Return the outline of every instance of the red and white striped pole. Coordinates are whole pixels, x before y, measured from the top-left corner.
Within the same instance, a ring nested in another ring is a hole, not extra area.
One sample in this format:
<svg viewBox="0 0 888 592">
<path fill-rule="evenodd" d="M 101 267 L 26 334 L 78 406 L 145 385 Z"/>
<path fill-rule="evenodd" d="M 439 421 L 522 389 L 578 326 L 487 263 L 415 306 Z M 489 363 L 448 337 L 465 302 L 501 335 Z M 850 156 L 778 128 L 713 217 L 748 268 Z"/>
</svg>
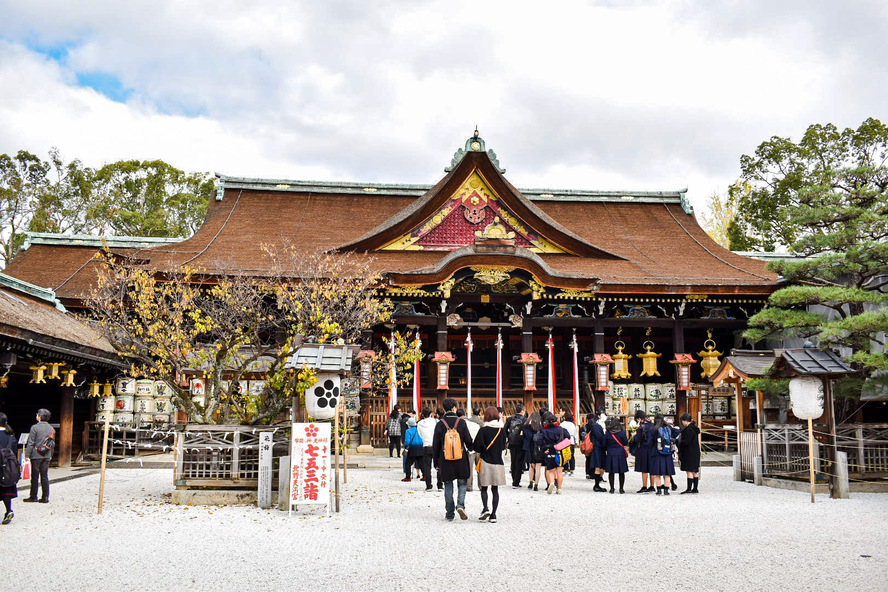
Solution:
<svg viewBox="0 0 888 592">
<path fill-rule="evenodd" d="M 414 364 L 413 404 L 413 409 L 419 414 L 421 410 L 420 405 L 420 369 L 421 343 L 419 331 L 417 328 L 415 342 L 416 352 L 416 358 Z"/>
<path fill-rule="evenodd" d="M 576 338 L 576 332 L 574 329 L 571 347 L 573 350 L 573 405 L 575 421 L 578 421 L 580 415 L 579 402 L 579 384 L 578 361 L 578 344 Z"/>
<path fill-rule="evenodd" d="M 497 352 L 496 381 L 496 407 L 502 407 L 502 357 L 503 341 L 501 335 L 501 331 L 498 331 L 498 335 L 496 344 Z"/>
<path fill-rule="evenodd" d="M 555 373 L 554 366 L 554 342 L 550 331 L 546 346 L 549 350 L 548 359 L 548 408 L 551 413 L 556 413 L 555 405 L 556 401 Z"/>
<path fill-rule="evenodd" d="M 397 404 L 398 395 L 397 382 L 397 375 L 395 359 L 396 346 L 395 343 L 395 334 L 394 329 L 392 329 L 390 345 L 390 369 L 389 408 L 390 413 Z"/>
<path fill-rule="evenodd" d="M 471 363 L 472 349 L 471 330 L 469 327 L 466 341 L 467 353 L 467 388 L 466 411 L 467 418 L 472 416 L 472 403 L 471 399 L 472 395 L 472 367 Z"/>
</svg>

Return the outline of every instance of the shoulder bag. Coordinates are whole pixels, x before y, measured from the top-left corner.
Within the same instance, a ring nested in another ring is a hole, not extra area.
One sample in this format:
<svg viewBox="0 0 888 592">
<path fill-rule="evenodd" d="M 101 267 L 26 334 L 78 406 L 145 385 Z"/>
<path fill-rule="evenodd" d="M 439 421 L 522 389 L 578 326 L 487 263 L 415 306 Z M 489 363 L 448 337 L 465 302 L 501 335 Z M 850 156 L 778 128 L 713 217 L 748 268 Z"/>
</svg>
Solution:
<svg viewBox="0 0 888 592">
<path fill-rule="evenodd" d="M 496 434 L 487 446 L 485 450 L 489 450 L 492 445 L 496 440 L 499 436 L 503 428 L 499 428 Z M 481 457 L 480 454 L 475 467 L 477 472 L 480 472 Z"/>
</svg>

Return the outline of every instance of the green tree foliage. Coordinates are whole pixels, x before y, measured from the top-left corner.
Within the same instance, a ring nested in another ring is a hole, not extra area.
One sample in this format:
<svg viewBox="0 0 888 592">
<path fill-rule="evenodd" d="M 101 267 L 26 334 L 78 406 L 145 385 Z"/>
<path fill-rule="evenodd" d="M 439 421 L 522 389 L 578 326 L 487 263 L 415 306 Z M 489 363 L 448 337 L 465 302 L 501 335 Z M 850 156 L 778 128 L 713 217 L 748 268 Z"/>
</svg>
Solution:
<svg viewBox="0 0 888 592">
<path fill-rule="evenodd" d="M 888 369 L 888 358 L 880 351 L 888 325 L 888 178 L 888 128 L 876 119 L 867 119 L 856 129 L 837 130 L 834 125 L 812 125 L 797 144 L 785 138 L 772 138 L 759 146 L 754 157 L 742 157 L 743 180 L 753 188 L 740 202 L 738 221 L 746 240 L 759 249 L 785 248 L 800 258 L 777 261 L 768 265 L 790 284 L 771 295 L 770 306 L 751 318 L 746 336 L 754 342 L 772 336 L 812 338 L 823 347 L 848 347 L 854 352 L 849 360 L 862 371 L 855 381 L 876 369 Z"/>
<path fill-rule="evenodd" d="M 193 233 L 203 221 L 214 182 L 210 175 L 203 173 L 186 173 L 162 161 L 118 161 L 93 170 L 77 160 L 65 162 L 57 149 L 51 149 L 48 162 L 27 151 L 20 151 L 14 156 L 0 153 L 0 240 L 4 266 L 12 258 L 24 240 L 26 231 L 80 234 L 170 237 L 186 237 Z"/>
<path fill-rule="evenodd" d="M 701 215 L 702 226 L 713 240 L 724 247 L 734 250 L 746 250 L 732 245 L 733 240 L 732 229 L 736 229 L 736 219 L 741 197 L 748 194 L 751 188 L 748 184 L 737 181 L 730 185 L 726 194 L 720 194 L 716 193 L 710 196 L 707 201 L 707 212 Z"/>
</svg>

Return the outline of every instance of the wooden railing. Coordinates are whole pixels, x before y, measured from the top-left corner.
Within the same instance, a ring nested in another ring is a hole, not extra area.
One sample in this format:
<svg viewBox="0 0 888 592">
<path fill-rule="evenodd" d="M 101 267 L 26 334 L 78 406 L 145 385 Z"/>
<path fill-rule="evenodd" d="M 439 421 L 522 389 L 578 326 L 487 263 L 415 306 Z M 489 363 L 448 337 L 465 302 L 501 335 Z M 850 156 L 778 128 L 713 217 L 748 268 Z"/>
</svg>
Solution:
<svg viewBox="0 0 888 592">
<path fill-rule="evenodd" d="M 837 427 L 836 432 L 836 440 L 837 450 L 844 452 L 848 455 L 848 464 L 849 474 L 859 477 L 867 477 L 888 476 L 888 424 L 844 424 Z"/>
</svg>

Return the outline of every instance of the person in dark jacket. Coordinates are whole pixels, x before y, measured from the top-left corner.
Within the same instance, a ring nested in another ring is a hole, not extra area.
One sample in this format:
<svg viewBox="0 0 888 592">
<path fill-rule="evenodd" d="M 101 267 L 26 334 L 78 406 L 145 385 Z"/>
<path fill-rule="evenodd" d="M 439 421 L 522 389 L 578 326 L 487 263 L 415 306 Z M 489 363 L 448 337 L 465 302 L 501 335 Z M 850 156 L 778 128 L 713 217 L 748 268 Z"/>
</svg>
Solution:
<svg viewBox="0 0 888 592">
<path fill-rule="evenodd" d="M 596 411 L 597 417 L 591 428 L 593 448 L 592 453 L 592 464 L 594 471 L 595 484 L 593 488 L 594 492 L 606 492 L 605 488 L 601 487 L 605 470 L 606 452 L 607 445 L 606 438 L 605 424 L 607 416 L 603 407 L 599 407 Z"/>
<path fill-rule="evenodd" d="M 6 526 L 12 521 L 14 514 L 12 507 L 12 500 L 17 497 L 17 484 L 14 483 L 8 486 L 0 486 L 0 498 L 3 502 L 5 511 L 1 524 Z M 4 413 L 0 413 L 0 448 L 5 448 L 11 450 L 13 454 L 17 456 L 17 440 L 13 431 L 8 424 L 7 417 Z"/>
<path fill-rule="evenodd" d="M 606 451 L 606 469 L 609 476 L 610 494 L 615 493 L 615 474 L 619 474 L 619 493 L 624 495 L 625 474 L 628 470 L 627 456 L 628 437 L 621 421 L 616 417 L 611 417 L 607 419 L 606 427 L 607 431 L 606 440 L 607 444 Z"/>
<path fill-rule="evenodd" d="M 644 410 L 637 410 L 635 413 L 635 419 L 639 422 L 639 426 L 633 438 L 633 446 L 635 461 L 634 472 L 641 473 L 642 477 L 642 488 L 635 493 L 643 494 L 654 492 L 653 482 L 648 480 L 650 476 L 649 471 L 651 448 L 653 441 L 653 427 Z"/>
<path fill-rule="evenodd" d="M 539 436 L 545 455 L 544 461 L 546 469 L 547 492 L 551 494 L 554 490 L 557 495 L 561 493 L 563 482 L 563 468 L 570 453 L 569 445 L 560 451 L 554 447 L 558 444 L 570 438 L 570 434 L 560 426 L 554 414 L 548 413 Z"/>
<path fill-rule="evenodd" d="M 650 449 L 649 464 L 649 472 L 656 490 L 656 495 L 669 495 L 671 476 L 675 474 L 674 463 L 672 456 L 671 444 L 674 440 L 672 436 L 672 429 L 667 423 L 663 415 L 659 413 L 655 415 L 651 434 L 653 444 Z M 669 440 L 670 448 L 667 453 L 659 451 L 657 443 L 658 439 Z M 661 487 L 661 477 L 663 483 Z"/>
<path fill-rule="evenodd" d="M 505 426 L 505 432 L 507 436 L 509 454 L 511 463 L 510 470 L 513 488 L 519 488 L 522 475 L 524 471 L 525 461 L 523 427 L 526 417 L 524 405 L 519 403 L 516 408 L 516 414 L 509 418 Z"/>
<path fill-rule="evenodd" d="M 535 437 L 542 429 L 541 415 L 537 412 L 533 412 L 526 420 L 523 428 L 524 442 L 523 447 L 529 467 L 529 484 L 527 488 L 537 490 L 541 475 L 543 456 L 536 454 L 538 447 L 534 447 Z"/>
<path fill-rule="evenodd" d="M 37 450 L 37 446 L 43 442 L 48 437 L 54 438 L 55 433 L 54 428 L 48 424 L 51 414 L 47 409 L 38 409 L 36 416 L 38 423 L 31 427 L 27 441 L 26 454 L 31 461 L 31 478 L 30 495 L 22 502 L 32 502 L 49 503 L 49 488 L 48 470 L 52 454 L 52 448 L 42 454 Z M 38 500 L 37 496 L 38 490 L 38 482 L 43 496 Z"/>
<path fill-rule="evenodd" d="M 497 511 L 499 503 L 498 487 L 506 484 L 505 468 L 503 461 L 503 455 L 508 437 L 496 407 L 491 406 L 486 409 L 483 416 L 483 423 L 473 443 L 475 452 L 480 455 L 480 467 L 478 473 L 478 479 L 483 507 L 479 520 L 489 519 L 492 524 L 497 521 Z M 491 490 L 492 502 L 492 508 L 488 511 L 488 486 Z"/>
<path fill-rule="evenodd" d="M 445 518 L 449 521 L 454 520 L 454 508 L 459 514 L 461 519 L 466 520 L 468 516 L 465 511 L 465 497 L 468 480 L 471 476 L 468 451 L 473 448 L 473 441 L 465 421 L 456 415 L 457 403 L 453 398 L 444 399 L 443 406 L 446 412 L 438 423 L 435 428 L 433 443 L 433 454 L 440 468 L 441 478 L 444 483 L 445 511 Z M 462 449 L 461 459 L 456 460 L 446 460 L 444 446 L 445 434 L 449 428 L 456 429 L 461 441 Z M 455 508 L 453 496 L 453 485 L 454 479 L 457 483 L 458 492 Z"/>
<path fill-rule="evenodd" d="M 389 438 L 389 455 L 391 458 L 396 450 L 396 457 L 401 457 L 401 435 L 400 410 L 398 406 L 395 406 L 392 410 L 388 419 L 386 429 L 383 434 Z"/>
<path fill-rule="evenodd" d="M 681 469 L 686 472 L 687 478 L 687 489 L 681 494 L 690 493 L 698 494 L 699 473 L 701 456 L 699 442 L 700 430 L 687 412 L 680 416 L 680 422 L 682 426 L 678 441 L 678 452 Z"/>
<path fill-rule="evenodd" d="M 591 428 L 595 421 L 595 417 L 594 413 L 587 414 L 585 423 L 580 427 L 579 434 L 579 441 L 582 443 L 585 439 L 587 433 L 591 431 Z M 593 454 L 590 452 L 585 458 L 585 465 L 586 479 L 594 479 L 594 469 L 592 466 L 592 462 Z M 591 440 L 591 433 L 590 435 L 590 442 Z"/>
<path fill-rule="evenodd" d="M 418 470 L 422 467 L 423 449 L 423 441 L 417 430 L 415 418 L 410 417 L 407 421 L 407 430 L 405 431 L 404 442 L 406 452 L 405 477 L 402 481 L 407 482 L 411 482 L 411 473 L 415 465 Z"/>
</svg>

